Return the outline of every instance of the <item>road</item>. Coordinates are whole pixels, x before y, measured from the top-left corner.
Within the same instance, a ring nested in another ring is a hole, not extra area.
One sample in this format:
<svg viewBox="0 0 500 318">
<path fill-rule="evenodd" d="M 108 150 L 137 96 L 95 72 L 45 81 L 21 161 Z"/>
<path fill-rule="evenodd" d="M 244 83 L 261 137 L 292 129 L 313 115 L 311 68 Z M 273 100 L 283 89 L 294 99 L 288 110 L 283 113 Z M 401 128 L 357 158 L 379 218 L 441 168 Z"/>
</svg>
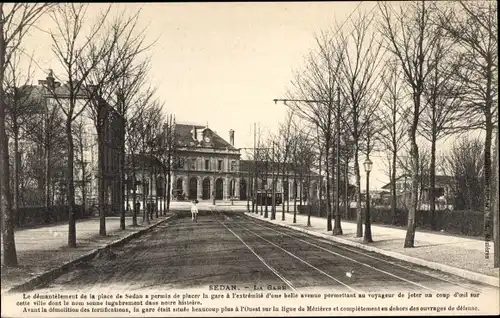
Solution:
<svg viewBox="0 0 500 318">
<path fill-rule="evenodd" d="M 100 255 L 92 261 L 60 277 L 50 284 L 41 288 L 39 292 L 114 290 L 118 289 L 135 290 L 160 289 L 165 291 L 182 289 L 205 288 L 211 284 L 215 288 L 224 288 L 228 285 L 236 285 L 239 290 L 280 289 L 301 293 L 317 289 L 351 292 L 417 291 L 424 292 L 462 291 L 477 292 L 494 291 L 493 287 L 483 286 L 470 281 L 355 248 L 346 246 L 247 217 L 243 214 L 202 210 L 198 223 L 193 223 L 189 217 L 176 219 L 167 224 L 163 224 L 151 232 L 107 254 Z"/>
</svg>

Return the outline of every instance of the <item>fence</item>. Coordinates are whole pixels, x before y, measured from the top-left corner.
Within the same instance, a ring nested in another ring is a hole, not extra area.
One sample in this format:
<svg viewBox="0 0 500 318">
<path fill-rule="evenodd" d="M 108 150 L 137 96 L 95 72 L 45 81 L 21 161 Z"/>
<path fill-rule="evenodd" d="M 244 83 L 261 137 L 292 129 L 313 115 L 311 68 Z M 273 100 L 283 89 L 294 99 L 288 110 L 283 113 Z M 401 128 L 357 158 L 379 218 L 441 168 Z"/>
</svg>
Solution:
<svg viewBox="0 0 500 318">
<path fill-rule="evenodd" d="M 436 211 L 436 230 L 446 232 L 452 234 L 456 234 L 470 236 L 484 236 L 484 215 L 482 212 L 466 210 L 458 211 L 448 209 Z M 407 227 L 408 210 L 402 209 L 396 209 L 394 216 L 390 208 L 383 208 L 377 207 L 370 209 L 371 223 L 376 224 L 392 225 L 404 227 Z M 428 210 L 417 210 L 415 220 L 417 228 L 431 230 L 431 212 Z M 315 216 L 326 217 L 326 204 L 322 204 L 321 211 L 318 210 L 319 206 L 314 203 L 310 205 L 298 206 L 298 213 L 303 214 L 307 214 L 311 208 L 311 215 Z M 342 205 L 340 211 L 342 220 L 356 221 L 356 208 L 349 208 L 346 216 L 345 207 Z M 363 210 L 363 224 L 365 214 Z"/>
</svg>

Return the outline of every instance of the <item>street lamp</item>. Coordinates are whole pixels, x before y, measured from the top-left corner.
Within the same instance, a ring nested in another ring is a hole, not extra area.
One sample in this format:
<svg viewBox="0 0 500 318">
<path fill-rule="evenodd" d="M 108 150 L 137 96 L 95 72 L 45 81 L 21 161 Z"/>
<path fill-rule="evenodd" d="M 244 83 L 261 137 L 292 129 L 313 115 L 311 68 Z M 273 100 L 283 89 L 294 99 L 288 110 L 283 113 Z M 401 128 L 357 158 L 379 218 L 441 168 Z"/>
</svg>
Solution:
<svg viewBox="0 0 500 318">
<path fill-rule="evenodd" d="M 373 162 L 369 159 L 368 155 L 367 158 L 365 162 L 364 163 L 364 167 L 367 175 L 366 176 L 366 203 L 365 224 L 365 230 L 363 242 L 365 243 L 369 243 L 373 242 L 372 237 L 370 219 L 370 206 L 369 185 L 369 175 L 371 171 Z"/>
</svg>

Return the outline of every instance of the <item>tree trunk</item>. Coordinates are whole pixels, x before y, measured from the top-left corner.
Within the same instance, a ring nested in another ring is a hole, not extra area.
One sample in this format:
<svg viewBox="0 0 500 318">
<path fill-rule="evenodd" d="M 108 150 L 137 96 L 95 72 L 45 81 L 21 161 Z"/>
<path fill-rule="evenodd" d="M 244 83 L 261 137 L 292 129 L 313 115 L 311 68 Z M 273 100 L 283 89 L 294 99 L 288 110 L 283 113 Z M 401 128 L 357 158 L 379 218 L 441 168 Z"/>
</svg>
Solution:
<svg viewBox="0 0 500 318">
<path fill-rule="evenodd" d="M 169 156 L 168 161 L 169 159 L 167 174 L 167 185 L 166 200 L 167 204 L 166 207 L 166 211 L 167 213 L 170 212 L 170 208 L 171 194 L 172 191 L 171 186 L 171 181 L 172 175 L 171 177 L 172 172 L 171 171 L 171 167 L 170 163 L 171 157 L 169 153 Z"/>
<path fill-rule="evenodd" d="M 391 197 L 392 195 L 391 205 L 392 223 L 395 224 L 396 222 L 396 213 L 397 203 L 396 182 L 396 167 L 397 155 L 397 151 L 393 151 L 392 154 L 392 159 L 391 166 L 392 164 L 391 171 Z"/>
<path fill-rule="evenodd" d="M 2 213 L 2 229 L 3 251 L 4 266 L 17 266 L 18 263 L 14 235 L 14 228 L 11 197 L 10 182 L 10 174 L 8 146 L 8 138 L 6 134 L 5 116 L 5 103 L 3 82 L 4 78 L 5 54 L 4 24 L 3 21 L 0 25 L 0 210 Z M 3 4 L 0 4 L 0 17 L 4 17 L 3 10 Z"/>
<path fill-rule="evenodd" d="M 437 230 L 436 218 L 435 195 L 435 181 L 436 177 L 435 173 L 436 167 L 436 137 L 434 132 L 433 134 L 431 144 L 431 154 L 430 171 L 430 175 L 429 200 L 430 204 L 431 222 L 431 230 Z"/>
<path fill-rule="evenodd" d="M 299 175 L 300 190 L 299 193 L 299 206 L 301 206 L 301 208 L 304 204 L 305 206 L 305 202 L 303 202 L 304 192 L 303 193 L 304 184 L 303 179 L 303 175 L 301 172 Z"/>
<path fill-rule="evenodd" d="M 415 219 L 416 215 L 416 211 L 418 202 L 418 185 L 419 177 L 418 179 L 419 162 L 418 147 L 416 141 L 416 125 L 413 125 L 411 133 L 411 146 L 412 168 L 410 208 L 408 214 L 407 231 L 404 246 L 405 248 L 409 248 L 414 247 L 414 240 L 416 225 Z"/>
<path fill-rule="evenodd" d="M 310 179 L 311 177 L 309 172 L 308 174 L 307 181 L 307 185 L 308 204 L 309 202 L 308 215 L 307 226 L 311 227 L 311 211 L 312 205 L 309 203 L 311 203 L 310 194 L 311 191 L 310 186 Z"/>
<path fill-rule="evenodd" d="M 296 172 L 294 168 L 293 190 L 294 188 L 294 206 L 293 223 L 296 223 L 296 212 L 297 208 L 296 205 L 297 189 L 296 176 Z"/>
<path fill-rule="evenodd" d="M 145 162 L 143 158 L 142 171 L 142 191 L 143 211 L 143 224 L 149 225 L 149 216 L 146 205 L 146 192 L 147 188 L 146 185 L 146 171 Z"/>
<path fill-rule="evenodd" d="M 321 217 L 322 201 L 323 192 L 322 183 L 322 170 L 321 166 L 322 162 L 322 149 L 320 146 L 319 165 L 319 176 L 320 174 L 319 183 L 319 197 L 318 212 L 318 216 Z M 320 144 L 319 141 L 318 139 L 318 144 Z"/>
<path fill-rule="evenodd" d="M 125 196 L 126 208 L 126 212 L 130 212 L 130 175 L 127 174 L 127 181 L 125 187 Z"/>
<path fill-rule="evenodd" d="M 152 187 L 154 186 L 155 190 L 155 205 L 154 203 L 155 211 L 155 215 L 157 219 L 159 216 L 158 212 L 159 208 L 158 209 L 159 202 L 158 197 L 159 199 L 158 190 L 158 181 L 155 176 L 155 181 L 154 185 L 152 183 Z"/>
<path fill-rule="evenodd" d="M 331 196 L 330 197 L 331 189 L 330 171 L 329 164 L 329 146 L 330 144 L 328 140 L 325 145 L 325 159 L 326 183 L 326 197 L 327 223 L 327 231 L 331 231 L 332 229 L 332 216 L 331 211 L 332 207 Z"/>
<path fill-rule="evenodd" d="M 71 116 L 68 116 L 66 123 L 66 135 L 68 143 L 68 149 L 67 182 L 67 193 L 68 215 L 68 247 L 76 247 L 76 230 L 75 207 L 74 178 L 74 148 L 72 132 L 72 125 Z"/>
<path fill-rule="evenodd" d="M 44 219 L 45 223 L 50 223 L 50 217 L 51 195 L 51 190 L 50 192 L 51 186 L 51 148 L 50 141 L 48 135 L 49 135 L 48 128 L 48 123 L 45 128 L 47 131 L 45 134 L 46 139 L 45 142 L 45 151 L 44 155 L 45 155 L 44 161 L 45 167 L 45 200 Z"/>
<path fill-rule="evenodd" d="M 484 222 L 485 240 L 491 240 L 492 230 L 491 197 L 491 151 L 492 139 L 493 125 L 491 116 L 487 115 L 486 118 L 486 134 L 485 139 L 484 162 L 484 202 Z"/>
<path fill-rule="evenodd" d="M 86 169 L 84 159 L 84 153 L 83 155 L 84 149 L 83 137 L 81 133 L 80 135 L 79 142 L 80 157 L 80 161 L 82 176 L 82 183 L 81 187 L 82 195 L 83 206 L 83 210 L 85 213 L 87 209 L 86 206 L 86 188 L 85 184 L 86 176 Z"/>
<path fill-rule="evenodd" d="M 263 204 L 265 204 L 264 210 L 265 208 L 264 217 L 267 218 L 268 218 L 268 212 L 267 195 L 267 189 L 263 189 L 265 190 L 265 195 L 262 201 L 263 201 Z M 266 185 L 268 189 L 267 180 L 268 182 L 268 163 L 266 158 L 265 173 L 265 175 Z"/>
<path fill-rule="evenodd" d="M 289 177 L 289 173 L 287 170 L 286 178 L 288 190 L 287 191 L 288 196 L 287 199 L 287 209 L 286 207 L 287 211 L 285 212 L 289 213 L 290 211 L 290 204 L 289 204 L 290 199 L 291 195 L 290 197 L 290 193 L 289 189 L 290 191 L 289 183 L 290 179 Z"/>
<path fill-rule="evenodd" d="M 342 235 L 343 233 L 341 225 L 340 199 L 340 179 L 341 173 L 340 175 L 341 170 L 340 165 L 340 128 L 339 128 L 337 132 L 336 141 L 336 181 L 335 192 L 336 196 L 335 221 L 332 235 Z M 340 127 L 340 122 L 339 116 L 337 116 L 337 127 Z M 337 113 L 340 113 L 339 109 Z"/>
<path fill-rule="evenodd" d="M 137 209 L 137 199 L 136 178 L 136 171 L 135 158 L 133 154 L 131 154 L 131 159 L 132 179 L 132 202 L 133 200 L 132 207 L 133 211 L 132 220 L 132 225 L 134 226 L 138 226 L 137 219 L 137 215 L 139 211 Z"/>
<path fill-rule="evenodd" d="M 282 221 L 285 221 L 285 200 L 284 195 L 285 191 L 284 185 L 285 187 L 285 168 L 283 168 L 281 181 L 282 183 Z"/>
<path fill-rule="evenodd" d="M 356 148 L 354 152 L 354 167 L 356 179 L 356 193 L 357 199 L 356 216 L 357 228 L 356 233 L 356 237 L 362 237 L 363 235 L 362 220 L 361 197 L 361 181 L 359 163 L 358 153 L 358 149 L 357 140 L 355 146 Z"/>
<path fill-rule="evenodd" d="M 497 268 L 500 266 L 500 239 L 499 235 L 500 227 L 499 220 L 500 216 L 499 203 L 499 195 L 498 197 L 499 190 L 499 186 L 500 182 L 499 175 L 499 133 L 497 130 L 496 142 L 495 161 L 494 159 L 495 169 L 495 187 L 492 192 L 495 196 L 493 207 L 493 233 L 494 239 L 493 237 L 494 243 L 494 267 Z"/>
<path fill-rule="evenodd" d="M 119 194 L 118 196 L 120 220 L 120 229 L 124 231 L 126 227 L 125 216 L 125 204 L 124 200 L 125 196 L 125 181 L 124 183 L 125 177 L 125 134 L 124 119 L 120 117 L 120 137 L 119 141 L 120 141 L 118 157 L 119 162 L 118 163 L 118 182 Z"/>
<path fill-rule="evenodd" d="M 148 183 L 149 191 L 148 189 L 149 195 L 148 199 L 149 203 L 149 209 L 148 211 L 150 216 L 150 220 L 152 220 L 154 216 L 153 194 L 153 181 L 154 174 L 153 167 L 151 164 L 149 168 L 150 169 L 149 176 L 149 185 Z"/>
<path fill-rule="evenodd" d="M 19 186 L 20 182 L 19 173 L 20 173 L 21 157 L 19 151 L 19 133 L 18 128 L 16 123 L 13 128 L 14 132 L 13 136 L 14 138 L 14 181 L 14 189 L 13 204 L 12 213 L 17 216 L 18 225 L 21 226 L 23 222 L 23 216 L 19 212 L 19 203 L 20 193 Z"/>
<path fill-rule="evenodd" d="M 348 198 L 349 192 L 349 168 L 348 161 L 346 155 L 345 170 L 345 196 L 345 217 L 346 219 L 349 218 L 349 208 L 350 210 L 349 201 L 349 196 Z"/>
<path fill-rule="evenodd" d="M 101 122 L 105 119 L 101 117 L 97 120 L 99 121 L 97 129 L 98 143 L 98 181 L 98 195 L 99 217 L 100 221 L 99 228 L 99 234 L 102 236 L 106 236 L 106 205 L 107 203 L 105 199 L 106 186 L 105 177 L 105 153 L 104 128 L 104 124 Z"/>
</svg>

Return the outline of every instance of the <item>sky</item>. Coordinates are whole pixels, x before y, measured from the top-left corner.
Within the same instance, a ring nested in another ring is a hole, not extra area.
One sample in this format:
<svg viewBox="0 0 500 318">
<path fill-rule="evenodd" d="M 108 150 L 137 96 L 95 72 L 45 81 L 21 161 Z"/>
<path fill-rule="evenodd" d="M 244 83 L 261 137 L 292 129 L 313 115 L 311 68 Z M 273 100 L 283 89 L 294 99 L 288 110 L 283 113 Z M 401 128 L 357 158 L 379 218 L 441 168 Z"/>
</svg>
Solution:
<svg viewBox="0 0 500 318">
<path fill-rule="evenodd" d="M 314 33 L 342 23 L 356 10 L 370 10 L 377 2 L 351 2 L 242 3 L 126 3 L 116 5 L 132 13 L 141 9 L 141 24 L 148 27 L 147 41 L 158 40 L 150 52 L 152 66 L 149 76 L 152 84 L 158 88 L 157 96 L 165 105 L 165 112 L 175 114 L 177 122 L 207 125 L 224 138 L 229 139 L 229 129 L 235 129 L 235 146 L 240 148 L 253 147 L 253 126 L 255 122 L 261 130 L 273 132 L 285 118 L 287 106 L 273 103 L 274 98 L 283 98 L 292 78 L 293 71 L 302 68 L 305 55 L 314 47 Z M 26 51 L 33 52 L 38 65 L 35 79 L 45 78 L 49 67 L 57 73 L 58 65 L 50 50 L 50 37 L 43 31 L 54 27 L 50 19 L 45 16 L 39 23 L 40 30 L 32 30 L 24 45 Z M 378 189 L 389 181 L 382 169 L 383 164 L 380 158 L 373 157 L 374 169 L 371 174 L 371 187 Z M 90 18 L 100 11 L 106 4 L 91 4 L 88 13 Z"/>
</svg>

